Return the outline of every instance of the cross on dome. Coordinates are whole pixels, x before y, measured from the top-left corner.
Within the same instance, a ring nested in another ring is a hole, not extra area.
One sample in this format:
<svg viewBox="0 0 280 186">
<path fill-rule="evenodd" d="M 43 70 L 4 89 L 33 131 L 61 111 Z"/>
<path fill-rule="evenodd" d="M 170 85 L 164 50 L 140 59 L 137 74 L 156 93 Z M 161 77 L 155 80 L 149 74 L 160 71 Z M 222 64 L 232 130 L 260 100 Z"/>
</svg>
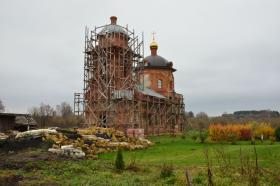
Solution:
<svg viewBox="0 0 280 186">
<path fill-rule="evenodd" d="M 153 38 L 153 42 L 155 39 L 155 34 L 157 33 L 153 32 L 152 31 Z"/>
<path fill-rule="evenodd" d="M 156 41 L 155 40 L 155 34 L 157 33 L 153 32 L 152 31 L 152 35 L 153 39 L 150 45 L 150 49 L 157 49 L 158 47 L 158 45 Z"/>
</svg>

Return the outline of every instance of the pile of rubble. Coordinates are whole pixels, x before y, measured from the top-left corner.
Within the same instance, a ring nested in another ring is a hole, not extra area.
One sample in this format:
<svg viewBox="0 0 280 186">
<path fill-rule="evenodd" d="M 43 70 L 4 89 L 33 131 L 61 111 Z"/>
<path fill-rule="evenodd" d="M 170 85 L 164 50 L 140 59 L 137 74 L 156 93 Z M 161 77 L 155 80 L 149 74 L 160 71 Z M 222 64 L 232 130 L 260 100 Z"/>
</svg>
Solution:
<svg viewBox="0 0 280 186">
<path fill-rule="evenodd" d="M 54 129 L 36 129 L 38 130 L 33 130 L 22 132 L 17 133 L 15 137 L 17 139 L 31 137 L 39 137 L 44 135 L 45 134 L 57 134 L 58 132 Z"/>
<path fill-rule="evenodd" d="M 124 132 L 116 130 L 112 128 L 106 128 L 92 127 L 92 128 L 68 130 L 58 128 L 42 129 L 34 130 L 18 133 L 14 138 L 18 140 L 26 138 L 31 139 L 37 139 L 41 137 L 42 141 L 52 144 L 52 148 L 49 149 L 49 152 L 55 153 L 60 155 L 64 155 L 76 158 L 80 158 L 85 156 L 90 157 L 96 157 L 96 155 L 102 153 L 106 153 L 115 151 L 119 148 L 126 150 L 130 150 L 143 149 L 153 145 L 149 140 L 142 138 L 128 137 Z"/>
<path fill-rule="evenodd" d="M 0 133 L 0 140 L 6 140 L 9 136 L 4 133 Z"/>
<path fill-rule="evenodd" d="M 147 148 L 153 144 L 148 140 L 140 138 L 127 137 L 124 132 L 116 130 L 112 128 L 106 128 L 92 127 L 94 128 L 79 129 L 74 132 L 78 135 L 74 137 L 68 134 L 60 132 L 56 133 L 57 134 L 46 133 L 43 140 L 51 141 L 53 144 L 53 149 L 59 149 L 63 146 L 67 145 L 71 145 L 75 148 L 84 152 L 86 156 L 91 157 L 95 157 L 96 154 L 112 152 L 120 148 L 127 150 L 131 150 L 142 149 Z"/>
<path fill-rule="evenodd" d="M 81 150 L 74 148 L 73 145 L 64 145 L 66 146 L 61 146 L 61 148 L 49 148 L 49 150 L 48 151 L 56 154 L 61 155 L 69 156 L 75 158 L 81 158 L 85 156 L 85 153 Z"/>
</svg>

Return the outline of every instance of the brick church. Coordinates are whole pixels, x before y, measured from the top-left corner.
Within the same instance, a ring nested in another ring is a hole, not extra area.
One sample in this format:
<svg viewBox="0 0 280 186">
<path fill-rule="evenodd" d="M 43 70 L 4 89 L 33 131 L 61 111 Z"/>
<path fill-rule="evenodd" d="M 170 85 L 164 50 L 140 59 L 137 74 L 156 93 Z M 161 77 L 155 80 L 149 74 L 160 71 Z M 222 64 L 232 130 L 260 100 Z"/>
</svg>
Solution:
<svg viewBox="0 0 280 186">
<path fill-rule="evenodd" d="M 123 27 L 117 24 L 117 17 L 111 16 L 111 23 L 98 27 L 90 31 L 86 28 L 85 45 L 84 80 L 84 92 L 82 94 L 84 98 L 83 114 L 88 125 L 117 128 L 124 131 L 141 129 L 147 135 L 167 133 L 175 133 L 184 130 L 185 125 L 184 112 L 185 113 L 183 95 L 176 92 L 174 88 L 175 83 L 173 74 L 176 70 L 171 62 L 158 54 L 158 45 L 154 39 L 150 45 L 151 54 L 145 58 L 143 54 L 143 40 L 127 27 Z M 75 104 L 78 103 L 76 99 Z"/>
</svg>

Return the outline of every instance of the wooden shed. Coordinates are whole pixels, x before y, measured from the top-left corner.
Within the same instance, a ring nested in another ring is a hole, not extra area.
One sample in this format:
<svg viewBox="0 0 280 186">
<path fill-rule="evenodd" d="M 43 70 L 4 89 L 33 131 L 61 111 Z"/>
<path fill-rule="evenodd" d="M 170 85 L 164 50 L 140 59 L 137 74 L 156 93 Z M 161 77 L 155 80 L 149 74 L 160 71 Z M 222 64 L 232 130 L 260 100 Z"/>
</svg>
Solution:
<svg viewBox="0 0 280 186">
<path fill-rule="evenodd" d="M 26 114 L 10 113 L 0 113 L 0 132 L 4 132 L 10 130 L 27 131 L 27 130 L 36 128 L 37 124 L 32 118 L 30 114 Z"/>
</svg>

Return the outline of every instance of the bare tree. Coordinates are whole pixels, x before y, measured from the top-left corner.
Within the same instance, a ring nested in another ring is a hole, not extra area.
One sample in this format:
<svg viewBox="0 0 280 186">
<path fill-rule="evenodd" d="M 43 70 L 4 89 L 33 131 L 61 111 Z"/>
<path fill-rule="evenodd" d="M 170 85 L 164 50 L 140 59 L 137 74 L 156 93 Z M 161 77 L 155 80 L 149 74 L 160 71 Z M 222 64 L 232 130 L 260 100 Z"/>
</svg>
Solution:
<svg viewBox="0 0 280 186">
<path fill-rule="evenodd" d="M 56 106 L 57 112 L 58 113 L 64 118 L 66 118 L 72 115 L 73 114 L 72 107 L 66 102 L 62 102 L 61 104 Z"/>
<path fill-rule="evenodd" d="M 209 119 L 208 115 L 204 112 L 201 112 L 196 115 L 196 118 L 199 131 L 199 138 L 201 143 L 204 143 L 208 136 L 207 129 L 209 125 Z"/>
<path fill-rule="evenodd" d="M 5 107 L 1 99 L 0 100 L 0 113 L 5 111 Z"/>
<path fill-rule="evenodd" d="M 37 107 L 33 107 L 29 109 L 28 112 L 34 117 L 38 117 L 40 115 L 39 112 L 39 108 Z"/>
<path fill-rule="evenodd" d="M 207 129 L 209 124 L 209 119 L 208 115 L 204 112 L 198 112 L 200 113 L 196 114 L 196 118 L 198 127 L 200 131 Z"/>
<path fill-rule="evenodd" d="M 61 104 L 57 105 L 55 109 L 48 104 L 41 103 L 39 107 L 34 107 L 30 109 L 29 108 L 29 113 L 31 113 L 33 118 L 34 118 L 41 127 L 56 126 L 63 127 L 76 126 L 78 121 L 76 117 L 73 113 L 72 108 L 69 103 L 63 102 Z"/>
</svg>

